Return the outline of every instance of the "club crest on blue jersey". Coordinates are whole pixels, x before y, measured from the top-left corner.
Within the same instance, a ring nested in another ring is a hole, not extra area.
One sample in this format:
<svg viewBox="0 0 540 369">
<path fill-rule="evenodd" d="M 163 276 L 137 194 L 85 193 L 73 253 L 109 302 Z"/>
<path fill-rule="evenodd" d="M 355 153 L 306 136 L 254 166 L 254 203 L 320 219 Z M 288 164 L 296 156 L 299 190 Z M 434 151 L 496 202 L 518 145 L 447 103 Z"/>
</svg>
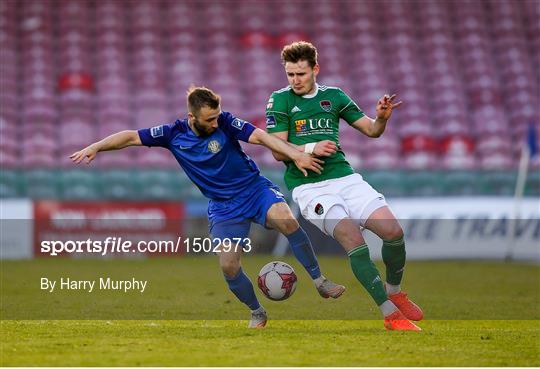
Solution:
<svg viewBox="0 0 540 369">
<path fill-rule="evenodd" d="M 231 124 L 232 124 L 232 126 L 240 130 L 242 130 L 243 126 L 245 125 L 245 121 L 241 120 L 242 119 L 235 118 Z"/>
<path fill-rule="evenodd" d="M 215 154 L 219 152 L 221 150 L 221 146 L 218 140 L 212 140 L 208 143 L 208 147 L 207 145 L 209 151 Z"/>
<path fill-rule="evenodd" d="M 276 121 L 274 116 L 272 115 L 267 115 L 266 118 L 266 128 L 274 128 L 276 125 Z"/>
<path fill-rule="evenodd" d="M 160 126 L 153 127 L 150 129 L 150 133 L 153 138 L 162 137 L 164 134 L 163 130 L 163 126 L 162 125 Z"/>
</svg>

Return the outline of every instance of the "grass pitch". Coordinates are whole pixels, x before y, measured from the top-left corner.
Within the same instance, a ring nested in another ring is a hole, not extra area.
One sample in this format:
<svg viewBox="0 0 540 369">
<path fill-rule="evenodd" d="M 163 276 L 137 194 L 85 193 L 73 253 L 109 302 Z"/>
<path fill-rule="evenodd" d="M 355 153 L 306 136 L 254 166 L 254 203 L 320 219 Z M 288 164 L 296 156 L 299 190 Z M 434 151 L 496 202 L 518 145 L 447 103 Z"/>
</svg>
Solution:
<svg viewBox="0 0 540 369">
<path fill-rule="evenodd" d="M 296 293 L 286 302 L 272 302 L 259 297 L 271 316 L 265 330 L 246 330 L 248 314 L 227 289 L 220 275 L 215 257 L 135 260 L 41 260 L 2 262 L 2 314 L 0 342 L 0 364 L 4 366 L 350 366 L 540 366 L 540 287 L 540 267 L 530 264 L 483 262 L 409 262 L 404 287 L 425 310 L 426 320 L 419 323 L 424 332 L 389 332 L 384 330 L 378 311 L 352 276 L 345 258 L 319 258 L 325 275 L 348 286 L 346 294 L 337 300 L 324 300 L 319 297 L 308 278 L 294 259 L 285 258 L 298 271 L 299 283 Z M 42 275 L 52 278 L 65 275 L 90 278 L 100 275 L 147 278 L 150 284 L 145 293 L 77 293 L 71 292 L 47 294 L 37 288 Z M 253 280 L 261 266 L 270 261 L 272 256 L 249 256 L 243 259 L 244 268 Z"/>
</svg>

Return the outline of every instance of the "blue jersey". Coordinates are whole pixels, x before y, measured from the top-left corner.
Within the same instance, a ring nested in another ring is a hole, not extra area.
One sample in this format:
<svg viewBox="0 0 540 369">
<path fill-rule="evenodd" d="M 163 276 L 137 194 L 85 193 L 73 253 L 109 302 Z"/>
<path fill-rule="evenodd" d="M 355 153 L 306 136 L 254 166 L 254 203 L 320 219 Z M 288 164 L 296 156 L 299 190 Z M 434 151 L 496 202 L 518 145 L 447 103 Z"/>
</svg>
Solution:
<svg viewBox="0 0 540 369">
<path fill-rule="evenodd" d="M 248 142 L 250 135 L 257 128 L 250 123 L 235 117 L 227 112 L 222 112 L 218 118 L 218 127 L 211 135 L 204 137 L 197 136 L 189 127 L 187 119 L 179 120 L 172 124 L 168 124 L 145 129 L 140 129 L 138 133 L 143 145 L 164 147 L 170 150 L 187 175 L 197 186 L 206 197 L 213 200 L 228 200 L 243 192 L 260 176 L 260 172 L 254 161 L 244 153 L 238 140 Z"/>
</svg>

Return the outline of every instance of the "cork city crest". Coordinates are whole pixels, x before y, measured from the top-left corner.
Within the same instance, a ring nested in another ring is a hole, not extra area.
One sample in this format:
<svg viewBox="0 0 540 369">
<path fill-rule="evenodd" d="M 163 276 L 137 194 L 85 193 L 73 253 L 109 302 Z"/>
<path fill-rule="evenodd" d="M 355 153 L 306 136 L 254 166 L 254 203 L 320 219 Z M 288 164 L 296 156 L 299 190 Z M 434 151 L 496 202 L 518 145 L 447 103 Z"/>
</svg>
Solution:
<svg viewBox="0 0 540 369">
<path fill-rule="evenodd" d="M 323 110 L 327 112 L 330 112 L 332 108 L 331 102 L 328 100 L 322 100 L 321 102 L 320 100 L 320 105 Z"/>
<path fill-rule="evenodd" d="M 221 149 L 221 147 L 220 143 L 216 140 L 213 140 L 208 143 L 208 150 L 213 153 L 218 153 Z"/>
</svg>

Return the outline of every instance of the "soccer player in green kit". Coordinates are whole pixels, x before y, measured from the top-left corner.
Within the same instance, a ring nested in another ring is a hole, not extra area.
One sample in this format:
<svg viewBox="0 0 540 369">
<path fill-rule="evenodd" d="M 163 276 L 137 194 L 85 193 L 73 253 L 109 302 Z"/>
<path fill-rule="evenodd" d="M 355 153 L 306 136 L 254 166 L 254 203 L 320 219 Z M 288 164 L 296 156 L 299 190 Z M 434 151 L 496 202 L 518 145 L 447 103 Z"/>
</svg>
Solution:
<svg viewBox="0 0 540 369">
<path fill-rule="evenodd" d="M 311 173 L 306 177 L 284 156 L 274 152 L 275 159 L 286 162 L 285 181 L 304 217 L 326 234 L 337 240 L 348 253 L 352 271 L 379 307 L 384 317 L 384 326 L 390 330 L 422 330 L 410 320 L 418 321 L 423 318 L 423 311 L 407 297 L 400 287 L 406 258 L 403 230 L 382 195 L 365 182 L 360 174 L 354 172 L 339 147 L 339 122 L 341 117 L 353 128 L 370 137 L 379 137 L 384 131 L 393 109 L 398 107 L 402 102 L 395 102 L 395 95 L 385 95 L 377 102 L 375 119 L 370 118 L 363 113 L 351 98 L 338 88 L 318 85 L 316 79 L 320 68 L 317 62 L 317 50 L 311 43 L 300 41 L 284 46 L 281 55 L 289 85 L 283 89 L 273 92 L 266 106 L 266 119 L 267 131 L 288 142 L 299 150 L 318 156 L 331 151 L 331 156 L 324 157 L 324 171 L 320 174 Z M 382 281 L 379 272 L 370 257 L 368 247 L 362 233 L 362 228 L 369 229 L 383 240 L 382 255 L 386 270 L 386 284 Z M 332 140 L 332 144 L 322 140 Z"/>
</svg>

